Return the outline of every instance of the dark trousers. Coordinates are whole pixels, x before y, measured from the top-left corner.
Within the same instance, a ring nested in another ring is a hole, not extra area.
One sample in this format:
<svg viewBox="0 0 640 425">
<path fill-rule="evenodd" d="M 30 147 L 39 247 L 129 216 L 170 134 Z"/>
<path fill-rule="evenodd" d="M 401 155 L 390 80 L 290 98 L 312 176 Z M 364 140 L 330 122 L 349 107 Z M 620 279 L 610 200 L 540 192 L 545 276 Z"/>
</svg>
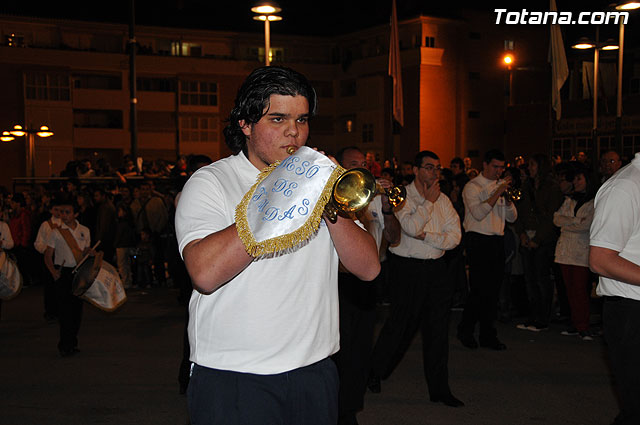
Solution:
<svg viewBox="0 0 640 425">
<path fill-rule="evenodd" d="M 603 308 L 604 334 L 607 344 L 611 367 L 619 395 L 621 410 L 614 423 L 616 425 L 636 425 L 640 423 L 640 367 L 638 360 L 640 356 L 640 301 L 618 297 L 606 297 Z"/>
<path fill-rule="evenodd" d="M 504 237 L 497 235 L 485 235 L 474 232 L 467 232 L 465 236 L 467 259 L 469 266 L 469 281 L 470 291 L 460 324 L 458 326 L 458 333 L 472 335 L 478 322 L 480 327 L 479 335 L 481 340 L 489 342 L 498 335 L 495 326 L 495 322 L 497 315 L 499 291 L 503 279 L 504 267 Z"/>
<path fill-rule="evenodd" d="M 393 371 L 403 357 L 419 328 L 422 339 L 424 373 L 431 397 L 450 393 L 448 382 L 448 326 L 453 290 L 450 280 L 446 279 L 446 266 L 443 259 L 431 260 L 419 260 L 392 255 L 391 259 L 392 271 L 396 278 L 392 289 L 392 301 L 390 313 L 377 339 L 372 356 L 372 374 L 386 379 Z"/>
<path fill-rule="evenodd" d="M 44 311 L 46 316 L 58 316 L 58 304 L 56 292 L 56 286 L 51 275 L 44 262 L 44 256 L 39 253 L 39 265 L 38 269 L 43 285 L 43 293 Z"/>
<path fill-rule="evenodd" d="M 373 336 L 376 317 L 376 288 L 374 282 L 364 282 L 349 273 L 339 273 L 339 280 L 340 350 L 333 357 L 337 367 L 340 381 L 339 392 L 339 417 L 351 416 L 363 409 L 366 384 L 370 367 L 369 363 L 373 342 Z"/>
<path fill-rule="evenodd" d="M 531 320 L 542 325 L 548 325 L 550 320 L 554 293 L 554 287 L 551 277 L 555 246 L 555 242 L 541 245 L 536 248 L 522 248 L 521 251 L 523 257 L 523 261 L 527 291 L 531 312 Z"/>
<path fill-rule="evenodd" d="M 82 300 L 72 294 L 72 268 L 68 267 L 61 267 L 61 277 L 55 282 L 58 304 L 58 319 L 60 331 L 60 339 L 58 345 L 59 350 L 67 351 L 77 347 L 78 343 L 77 337 L 82 318 L 83 304 Z"/>
<path fill-rule="evenodd" d="M 275 375 L 259 375 L 206 368 L 198 365 L 194 366 L 188 390 L 188 403 L 191 425 L 244 425 L 267 424 L 298 425 L 322 425 L 335 424 L 337 420 L 338 390 L 338 379 L 335 363 L 328 358 L 311 365 Z"/>
</svg>

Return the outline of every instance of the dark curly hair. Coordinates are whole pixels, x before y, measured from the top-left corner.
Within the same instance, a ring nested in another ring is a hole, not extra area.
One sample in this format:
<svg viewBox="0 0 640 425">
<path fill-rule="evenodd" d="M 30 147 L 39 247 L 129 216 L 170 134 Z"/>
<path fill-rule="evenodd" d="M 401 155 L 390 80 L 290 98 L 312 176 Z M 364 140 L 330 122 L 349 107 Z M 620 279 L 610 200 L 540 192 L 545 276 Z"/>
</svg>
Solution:
<svg viewBox="0 0 640 425">
<path fill-rule="evenodd" d="M 309 81 L 301 74 L 291 69 L 283 67 L 270 66 L 256 69 L 248 76 L 238 91 L 234 106 L 227 121 L 227 125 L 223 131 L 227 145 L 234 154 L 239 153 L 242 149 L 247 155 L 246 148 L 247 139 L 239 124 L 239 120 L 243 120 L 249 124 L 255 124 L 264 116 L 269 106 L 270 96 L 274 94 L 290 96 L 300 95 L 305 97 L 309 104 L 309 118 L 315 115 L 317 107 L 317 98 L 316 93 Z"/>
</svg>

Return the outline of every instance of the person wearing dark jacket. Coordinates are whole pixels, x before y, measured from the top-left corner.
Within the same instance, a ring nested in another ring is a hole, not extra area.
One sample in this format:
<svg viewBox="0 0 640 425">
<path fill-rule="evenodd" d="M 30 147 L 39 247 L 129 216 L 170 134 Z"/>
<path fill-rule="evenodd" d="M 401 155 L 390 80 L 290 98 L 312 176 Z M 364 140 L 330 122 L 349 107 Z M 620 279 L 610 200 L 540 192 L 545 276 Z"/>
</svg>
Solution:
<svg viewBox="0 0 640 425">
<path fill-rule="evenodd" d="M 518 205 L 518 218 L 516 222 L 516 231 L 520 238 L 524 266 L 525 280 L 531 313 L 531 318 L 527 322 L 516 325 L 518 328 L 535 332 L 547 330 L 550 321 L 554 291 L 551 274 L 558 231 L 553 222 L 553 215 L 563 203 L 563 196 L 557 183 L 551 174 L 551 162 L 548 156 L 544 154 L 536 154 L 531 157 L 528 165 L 529 177 L 525 182 L 522 189 L 522 198 Z"/>
</svg>

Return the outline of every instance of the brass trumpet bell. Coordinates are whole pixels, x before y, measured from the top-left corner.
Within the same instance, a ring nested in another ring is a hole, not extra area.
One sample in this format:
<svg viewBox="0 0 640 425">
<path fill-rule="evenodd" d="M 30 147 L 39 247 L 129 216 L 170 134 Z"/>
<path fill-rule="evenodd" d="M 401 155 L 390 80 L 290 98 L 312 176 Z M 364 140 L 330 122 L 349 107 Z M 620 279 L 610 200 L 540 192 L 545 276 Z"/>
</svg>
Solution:
<svg viewBox="0 0 640 425">
<path fill-rule="evenodd" d="M 509 187 L 503 192 L 503 196 L 508 199 L 512 202 L 514 203 L 518 201 L 522 198 L 522 193 L 520 189 L 513 187 Z"/>
<path fill-rule="evenodd" d="M 375 178 L 368 169 L 361 168 L 356 168 L 347 171 L 340 176 L 334 185 L 331 200 L 325 207 L 325 211 L 330 221 L 335 223 L 339 211 L 346 213 L 355 213 L 366 207 L 378 193 L 385 193 L 389 198 L 390 204 L 395 207 L 403 202 L 406 197 L 406 190 L 403 186 L 399 186 L 386 190 L 376 182 Z"/>
</svg>

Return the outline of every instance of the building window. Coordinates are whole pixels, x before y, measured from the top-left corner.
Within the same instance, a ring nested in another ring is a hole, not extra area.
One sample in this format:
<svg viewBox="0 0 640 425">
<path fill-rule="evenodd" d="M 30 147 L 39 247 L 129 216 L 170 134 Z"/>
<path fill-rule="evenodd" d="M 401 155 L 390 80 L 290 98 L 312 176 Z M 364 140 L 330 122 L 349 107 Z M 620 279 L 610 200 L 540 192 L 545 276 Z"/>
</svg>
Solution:
<svg viewBox="0 0 640 425">
<path fill-rule="evenodd" d="M 182 116 L 180 119 L 180 142 L 219 142 L 219 119 L 206 116 Z"/>
<path fill-rule="evenodd" d="M 201 81 L 180 81 L 180 105 L 203 106 L 218 106 L 217 83 Z"/>
<path fill-rule="evenodd" d="M 604 153 L 610 150 L 615 150 L 615 136 L 601 136 L 603 137 L 599 137 L 600 146 L 600 150 L 599 155 L 597 159 L 599 159 L 602 155 Z"/>
<path fill-rule="evenodd" d="M 583 152 L 589 157 L 591 157 L 592 151 L 592 139 L 589 137 L 579 137 L 581 138 L 576 138 L 576 148 L 574 152 L 577 157 L 577 152 Z"/>
<path fill-rule="evenodd" d="M 179 41 L 171 42 L 171 56 L 183 56 L 187 57 L 190 56 L 194 57 L 198 57 L 202 56 L 202 49 L 201 45 L 195 43 L 183 42 Z"/>
<path fill-rule="evenodd" d="M 340 82 L 340 96 L 343 97 L 347 97 L 356 96 L 356 80 L 354 79 L 350 79 L 348 80 L 344 80 Z"/>
<path fill-rule="evenodd" d="M 374 125 L 370 123 L 366 124 L 363 124 L 362 129 L 362 142 L 365 143 L 373 143 L 374 139 Z"/>
<path fill-rule="evenodd" d="M 559 138 L 552 140 L 552 152 L 553 156 L 559 155 L 565 161 L 570 160 L 572 153 L 572 138 Z"/>
<path fill-rule="evenodd" d="M 142 78 L 137 78 L 137 89 L 141 91 L 164 92 L 176 92 L 176 80 L 171 78 L 144 78 L 140 77 Z"/>
<path fill-rule="evenodd" d="M 26 99 L 33 100 L 64 101 L 70 101 L 70 96 L 69 79 L 67 75 L 61 74 L 56 74 L 32 72 L 28 72 L 25 76 L 25 93 Z"/>
<path fill-rule="evenodd" d="M 634 156 L 636 152 L 640 152 L 640 135 L 623 135 L 622 157 L 628 159 L 626 160 L 631 160 Z"/>
<path fill-rule="evenodd" d="M 79 128 L 95 128 L 118 129 L 123 129 L 123 115 L 121 110 L 73 110 L 74 118 L 74 127 Z"/>
<path fill-rule="evenodd" d="M 432 48 L 436 47 L 435 46 L 435 37 L 431 37 L 427 36 L 426 38 L 425 36 L 425 47 Z"/>
<path fill-rule="evenodd" d="M 25 47 L 24 42 L 24 36 L 20 34 L 12 33 L 8 34 L 4 34 L 4 44 L 5 45 L 9 47 Z"/>
<path fill-rule="evenodd" d="M 74 87 L 76 89 L 90 89 L 113 90 L 122 90 L 122 80 L 120 75 L 116 76 L 112 75 L 77 74 L 76 74 L 73 75 Z"/>
</svg>

